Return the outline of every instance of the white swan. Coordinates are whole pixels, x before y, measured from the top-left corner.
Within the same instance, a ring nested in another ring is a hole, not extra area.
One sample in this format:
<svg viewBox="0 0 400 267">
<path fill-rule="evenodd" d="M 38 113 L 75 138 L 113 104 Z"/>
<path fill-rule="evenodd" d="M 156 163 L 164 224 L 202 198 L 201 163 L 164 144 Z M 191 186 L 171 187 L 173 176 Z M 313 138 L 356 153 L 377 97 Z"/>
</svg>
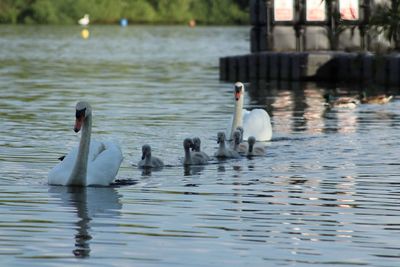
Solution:
<svg viewBox="0 0 400 267">
<path fill-rule="evenodd" d="M 248 149 L 246 153 L 246 156 L 265 156 L 265 154 L 266 152 L 264 147 L 259 146 L 255 146 L 256 140 L 253 136 L 252 136 L 248 138 Z"/>
<path fill-rule="evenodd" d="M 244 99 L 244 84 L 238 81 L 235 85 L 235 90 L 234 94 L 235 100 L 235 108 L 230 129 L 229 127 L 227 133 L 231 141 L 233 138 L 233 132 L 239 127 L 243 127 L 243 139 L 248 139 L 248 137 L 253 136 L 255 137 L 257 141 L 267 141 L 271 140 L 272 136 L 272 128 L 270 120 L 270 117 L 266 111 L 262 109 L 254 109 L 250 111 L 243 109 Z"/>
<path fill-rule="evenodd" d="M 142 146 L 142 158 L 138 163 L 138 167 L 141 168 L 162 168 L 164 165 L 163 161 L 157 157 L 151 155 L 151 146 L 146 144 Z"/>
<path fill-rule="evenodd" d="M 79 19 L 78 22 L 80 25 L 85 26 L 89 25 L 90 21 L 89 19 L 89 15 L 87 14 L 85 14 L 83 18 Z"/>
<path fill-rule="evenodd" d="M 185 157 L 183 163 L 185 166 L 190 165 L 203 165 L 208 163 L 208 159 L 202 154 L 198 152 L 192 152 L 189 150 L 193 147 L 193 143 L 192 139 L 188 138 L 186 138 L 183 143 L 185 153 Z"/>
<path fill-rule="evenodd" d="M 217 137 L 217 143 L 219 144 L 219 148 L 218 149 L 215 153 L 214 156 L 218 158 L 239 158 L 240 156 L 238 152 L 226 147 L 225 142 L 225 133 L 223 132 L 218 132 Z"/>
<path fill-rule="evenodd" d="M 118 171 L 123 158 L 121 150 L 119 146 L 112 142 L 103 142 L 91 141 L 92 111 L 90 104 L 86 102 L 78 102 L 76 106 L 76 119 L 74 131 L 78 133 L 82 127 L 82 132 L 79 147 L 75 148 L 65 156 L 65 158 L 54 167 L 48 174 L 48 183 L 51 185 L 78 186 L 84 186 L 97 185 L 108 186 L 114 179 Z"/>
<path fill-rule="evenodd" d="M 203 154 L 206 159 L 209 160 L 210 160 L 210 158 L 205 152 L 201 151 L 201 141 L 199 137 L 195 137 L 192 139 L 193 141 L 192 151 L 197 152 Z"/>
</svg>

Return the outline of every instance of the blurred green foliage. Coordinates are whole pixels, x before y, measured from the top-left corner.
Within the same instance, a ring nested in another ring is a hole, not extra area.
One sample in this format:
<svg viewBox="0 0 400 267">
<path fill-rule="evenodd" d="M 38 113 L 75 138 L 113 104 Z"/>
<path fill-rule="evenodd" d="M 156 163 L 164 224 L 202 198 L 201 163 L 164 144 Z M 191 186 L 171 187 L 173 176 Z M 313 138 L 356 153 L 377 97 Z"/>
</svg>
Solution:
<svg viewBox="0 0 400 267">
<path fill-rule="evenodd" d="M 198 24 L 248 24 L 248 0 L 0 0 L 0 23 L 23 24 L 75 24 L 79 18 L 85 14 L 89 14 L 91 23 L 109 24 L 116 23 L 122 18 L 128 19 L 130 23 L 161 24 L 177 24 L 186 23 L 191 19 L 195 19 Z"/>
</svg>

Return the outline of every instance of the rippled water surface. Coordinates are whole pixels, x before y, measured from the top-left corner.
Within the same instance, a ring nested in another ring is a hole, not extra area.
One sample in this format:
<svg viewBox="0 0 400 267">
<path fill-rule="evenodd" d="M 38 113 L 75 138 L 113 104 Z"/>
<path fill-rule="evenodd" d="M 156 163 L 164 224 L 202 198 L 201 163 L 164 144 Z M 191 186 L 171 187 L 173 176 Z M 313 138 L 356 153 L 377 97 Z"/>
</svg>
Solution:
<svg viewBox="0 0 400 267">
<path fill-rule="evenodd" d="M 218 27 L 204 28 L 132 26 L 125 28 L 106 26 L 90 27 L 90 40 L 81 40 L 79 27 L 20 27 L 0 26 L 0 253 L 3 266 L 50 266 L 54 265 L 139 266 L 399 266 L 400 258 L 400 149 L 400 102 L 398 98 L 386 105 L 364 105 L 352 110 L 327 110 L 323 105 L 323 93 L 334 88 L 337 94 L 352 94 L 357 92 L 344 87 L 309 84 L 274 84 L 254 83 L 248 86 L 245 104 L 248 108 L 265 108 L 272 116 L 274 137 L 268 145 L 266 157 L 217 162 L 198 168 L 185 169 L 180 165 L 183 156 L 182 141 L 185 137 L 201 136 L 204 151 L 212 155 L 216 148 L 216 133 L 225 128 L 233 108 L 232 84 L 218 82 L 218 58 L 222 56 L 248 53 L 249 27 Z M 122 145 L 124 159 L 117 178 L 132 180 L 130 185 L 101 188 L 74 188 L 47 186 L 47 173 L 57 162 L 57 158 L 79 143 L 79 136 L 72 131 L 75 102 L 81 99 L 90 100 L 94 111 L 93 138 L 101 140 L 114 139 Z M 151 144 L 155 155 L 161 156 L 169 167 L 157 172 L 143 172 L 134 166 L 140 158 L 141 146 L 145 143 Z M 398 94 L 398 88 L 391 88 L 390 93 Z"/>
</svg>

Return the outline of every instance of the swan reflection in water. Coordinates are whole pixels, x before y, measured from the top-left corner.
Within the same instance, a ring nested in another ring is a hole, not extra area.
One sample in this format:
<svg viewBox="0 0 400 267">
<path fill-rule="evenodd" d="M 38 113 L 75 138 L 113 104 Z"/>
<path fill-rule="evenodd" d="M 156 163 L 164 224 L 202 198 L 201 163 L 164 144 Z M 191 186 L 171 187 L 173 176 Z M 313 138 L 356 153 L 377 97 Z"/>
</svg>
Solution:
<svg viewBox="0 0 400 267">
<path fill-rule="evenodd" d="M 203 172 L 205 168 L 203 165 L 184 165 L 184 176 L 190 176 L 201 175 Z"/>
<path fill-rule="evenodd" d="M 75 248 L 72 253 L 79 258 L 84 258 L 89 256 L 90 252 L 90 241 L 92 237 L 90 234 L 90 222 L 95 219 L 97 215 L 107 215 L 108 218 L 113 217 L 118 217 L 120 214 L 119 210 L 123 207 L 120 201 L 121 195 L 117 192 L 115 188 L 107 187 L 75 187 L 51 186 L 48 192 L 61 199 L 63 207 L 71 207 L 75 208 L 78 218 L 76 224 L 77 228 L 77 232 L 75 235 Z"/>
</svg>

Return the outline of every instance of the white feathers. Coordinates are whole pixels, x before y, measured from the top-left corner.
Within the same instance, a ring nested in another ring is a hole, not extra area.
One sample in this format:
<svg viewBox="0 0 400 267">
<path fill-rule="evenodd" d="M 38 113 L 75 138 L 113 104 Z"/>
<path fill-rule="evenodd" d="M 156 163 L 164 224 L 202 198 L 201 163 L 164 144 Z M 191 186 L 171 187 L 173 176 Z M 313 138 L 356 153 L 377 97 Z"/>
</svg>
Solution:
<svg viewBox="0 0 400 267">
<path fill-rule="evenodd" d="M 233 138 L 233 132 L 239 127 L 243 127 L 243 139 L 246 139 L 251 136 L 255 137 L 257 141 L 267 141 L 271 140 L 272 136 L 272 128 L 271 124 L 270 117 L 266 111 L 262 109 L 254 109 L 250 111 L 243 109 L 244 101 L 244 86 L 240 81 L 235 84 L 234 98 L 235 97 L 234 113 L 231 122 L 230 127 L 228 127 L 227 132 L 230 140 L 234 139 Z"/>
<path fill-rule="evenodd" d="M 79 146 L 71 150 L 62 161 L 57 164 L 48 174 L 48 183 L 52 185 L 77 186 L 83 186 L 98 185 L 107 186 L 113 181 L 116 176 L 123 158 L 120 147 L 115 143 L 109 141 L 103 142 L 91 141 L 91 133 L 92 115 L 90 103 L 85 102 L 78 102 L 76 106 L 76 116 L 75 131 L 77 132 L 82 128 L 81 140 Z"/>
</svg>

